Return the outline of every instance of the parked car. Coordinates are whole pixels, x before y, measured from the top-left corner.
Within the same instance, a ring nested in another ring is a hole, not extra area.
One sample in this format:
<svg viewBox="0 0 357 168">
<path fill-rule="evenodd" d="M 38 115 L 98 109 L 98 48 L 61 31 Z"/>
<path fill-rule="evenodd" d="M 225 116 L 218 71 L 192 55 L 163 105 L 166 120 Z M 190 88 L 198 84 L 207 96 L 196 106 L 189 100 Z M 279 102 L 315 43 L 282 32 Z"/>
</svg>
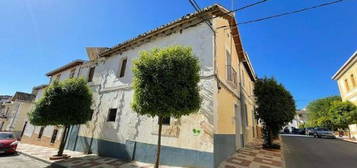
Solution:
<svg viewBox="0 0 357 168">
<path fill-rule="evenodd" d="M 0 154 L 5 153 L 16 153 L 16 150 L 18 143 L 17 139 L 16 139 L 14 134 L 10 132 L 0 132 Z"/>
<path fill-rule="evenodd" d="M 327 130 L 329 129 L 323 128 L 315 128 L 314 131 L 314 137 L 317 138 L 315 137 L 320 138 L 335 138 L 335 136 L 332 131 Z"/>
<path fill-rule="evenodd" d="M 314 134 L 314 128 L 310 127 L 305 129 L 305 134 L 308 135 L 313 136 Z"/>
<path fill-rule="evenodd" d="M 305 133 L 305 129 L 303 128 L 293 128 L 292 131 L 293 135 L 294 134 L 304 135 Z"/>
<path fill-rule="evenodd" d="M 281 132 L 281 134 L 289 134 L 290 132 L 289 128 L 287 127 L 285 127 Z"/>
</svg>

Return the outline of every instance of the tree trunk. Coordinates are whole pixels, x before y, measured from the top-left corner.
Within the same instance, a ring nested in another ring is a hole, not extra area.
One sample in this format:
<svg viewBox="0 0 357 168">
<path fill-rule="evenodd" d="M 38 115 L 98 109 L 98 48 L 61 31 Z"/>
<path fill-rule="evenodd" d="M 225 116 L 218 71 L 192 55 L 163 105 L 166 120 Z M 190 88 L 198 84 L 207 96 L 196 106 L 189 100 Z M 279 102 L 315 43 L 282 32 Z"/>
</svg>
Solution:
<svg viewBox="0 0 357 168">
<path fill-rule="evenodd" d="M 57 154 L 58 156 L 62 156 L 63 154 L 64 149 L 66 142 L 67 139 L 69 126 L 67 124 L 64 128 L 64 131 L 62 136 L 61 141 L 59 148 L 59 150 Z"/>
<path fill-rule="evenodd" d="M 268 132 L 268 144 L 271 148 L 272 144 L 272 142 L 273 136 L 272 138 L 273 134 L 272 136 L 272 131 L 269 127 Z"/>
<path fill-rule="evenodd" d="M 270 148 L 272 145 L 272 129 L 271 131 L 270 127 L 265 125 L 263 129 L 264 129 L 264 142 L 263 146 Z"/>
<path fill-rule="evenodd" d="M 163 118 L 161 117 L 159 117 L 159 124 L 158 137 L 157 152 L 156 157 L 155 168 L 159 168 L 160 159 L 160 155 L 161 141 L 162 124 L 162 122 Z"/>
</svg>

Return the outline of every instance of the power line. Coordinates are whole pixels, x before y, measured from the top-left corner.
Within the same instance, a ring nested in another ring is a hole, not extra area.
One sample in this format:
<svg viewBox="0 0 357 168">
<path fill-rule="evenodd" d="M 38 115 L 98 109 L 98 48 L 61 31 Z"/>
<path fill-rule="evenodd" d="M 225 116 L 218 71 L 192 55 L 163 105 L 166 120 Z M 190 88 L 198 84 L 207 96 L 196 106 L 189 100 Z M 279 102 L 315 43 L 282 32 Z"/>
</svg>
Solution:
<svg viewBox="0 0 357 168">
<path fill-rule="evenodd" d="M 252 7 L 261 3 L 263 3 L 269 0 L 262 0 L 251 4 L 249 4 L 240 8 L 234 9 L 236 10 L 232 10 L 228 13 L 236 12 L 240 10 L 246 9 L 247 8 Z"/>
<path fill-rule="evenodd" d="M 263 0 L 250 4 L 247 5 L 233 10 L 231 10 L 222 14 L 217 15 L 211 18 L 211 19 L 219 17 L 230 14 L 231 13 L 238 12 L 236 11 L 244 10 L 244 9 L 252 7 L 257 5 L 268 1 L 269 0 Z"/>
<path fill-rule="evenodd" d="M 262 0 L 254 3 L 252 3 L 247 5 L 230 11 L 226 12 L 222 14 L 216 15 L 214 16 L 209 18 L 209 19 L 213 19 L 219 17 L 231 14 L 231 13 L 246 9 L 247 8 L 249 8 L 265 2 L 269 0 Z M 196 1 L 197 0 L 189 0 L 190 3 L 197 12 L 200 12 L 201 10 L 201 9 Z M 214 30 L 210 21 L 206 20 L 208 19 L 206 18 L 201 17 L 201 18 L 203 21 L 204 22 L 213 30 Z"/>
<path fill-rule="evenodd" d="M 302 12 L 309 10 L 318 8 L 326 6 L 331 5 L 345 1 L 346 0 L 338 0 L 336 1 L 335 1 L 324 3 L 317 5 L 300 9 L 292 11 L 286 12 L 283 13 L 270 16 L 257 19 L 246 21 L 238 23 L 238 25 L 247 24 L 253 23 L 261 21 L 278 17 L 289 15 Z M 237 25 L 233 25 L 231 26 L 235 26 Z"/>
<path fill-rule="evenodd" d="M 197 12 L 200 12 L 201 10 L 201 9 L 195 0 L 189 0 L 190 4 L 194 7 Z M 203 17 L 201 17 L 202 21 L 203 21 L 209 26 L 212 31 L 214 31 L 214 28 L 212 27 L 212 23 L 208 20 Z"/>
</svg>

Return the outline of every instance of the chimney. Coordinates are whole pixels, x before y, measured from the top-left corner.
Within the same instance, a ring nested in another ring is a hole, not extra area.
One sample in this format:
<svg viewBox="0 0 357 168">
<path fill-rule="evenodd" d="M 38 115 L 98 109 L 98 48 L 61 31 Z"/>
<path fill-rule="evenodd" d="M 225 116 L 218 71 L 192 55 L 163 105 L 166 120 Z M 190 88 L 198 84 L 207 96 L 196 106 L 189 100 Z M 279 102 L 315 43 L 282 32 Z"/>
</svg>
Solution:
<svg viewBox="0 0 357 168">
<path fill-rule="evenodd" d="M 98 58 L 99 54 L 105 50 L 109 48 L 105 47 L 87 47 L 86 49 L 87 55 L 90 60 L 94 60 Z"/>
</svg>

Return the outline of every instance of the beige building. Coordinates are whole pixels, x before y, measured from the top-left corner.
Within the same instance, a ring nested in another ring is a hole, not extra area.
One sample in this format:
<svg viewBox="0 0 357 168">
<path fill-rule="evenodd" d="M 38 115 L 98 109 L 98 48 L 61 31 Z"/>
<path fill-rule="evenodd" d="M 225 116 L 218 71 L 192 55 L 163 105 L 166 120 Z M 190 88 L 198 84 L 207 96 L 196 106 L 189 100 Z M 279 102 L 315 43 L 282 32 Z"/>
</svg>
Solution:
<svg viewBox="0 0 357 168">
<path fill-rule="evenodd" d="M 27 114 L 31 111 L 33 103 L 35 96 L 32 94 L 21 92 L 16 92 L 14 96 L 12 96 L 10 100 L 7 102 L 2 105 L 4 105 L 3 118 L 3 122 L 0 129 L 4 131 L 10 131 L 14 132 L 17 137 L 21 137 L 23 133 L 23 131 L 26 126 Z"/>
<path fill-rule="evenodd" d="M 6 120 L 5 111 L 6 113 L 5 103 L 9 102 L 11 98 L 11 96 L 7 95 L 0 95 L 0 131 L 1 131 L 4 124 Z"/>
<path fill-rule="evenodd" d="M 357 51 L 352 54 L 352 55 L 333 76 L 332 79 L 337 81 L 341 97 L 343 101 L 349 101 L 354 104 L 357 105 L 357 58 Z M 353 124 L 349 126 L 351 131 L 352 137 L 357 138 L 357 124 Z"/>
</svg>

